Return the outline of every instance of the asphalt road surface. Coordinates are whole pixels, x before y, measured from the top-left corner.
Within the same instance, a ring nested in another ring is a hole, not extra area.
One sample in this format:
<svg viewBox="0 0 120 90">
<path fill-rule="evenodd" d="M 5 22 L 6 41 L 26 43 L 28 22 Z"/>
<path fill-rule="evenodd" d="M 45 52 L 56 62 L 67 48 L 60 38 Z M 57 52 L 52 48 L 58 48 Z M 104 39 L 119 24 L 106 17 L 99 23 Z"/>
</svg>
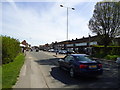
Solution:
<svg viewBox="0 0 120 90">
<path fill-rule="evenodd" d="M 32 51 L 34 52 L 27 52 L 26 55 L 26 59 L 24 64 L 21 70 L 20 75 L 16 84 L 13 88 L 50 88 L 48 89 L 53 88 L 118 88 L 119 86 L 118 69 L 116 66 L 112 67 L 103 63 L 103 66 L 104 70 L 103 75 L 97 78 L 86 78 L 84 77 L 70 78 L 69 73 L 63 70 L 60 70 L 58 67 L 58 62 L 57 64 L 58 59 L 51 54 L 47 54 L 47 53 L 42 51 L 38 52 Z"/>
</svg>

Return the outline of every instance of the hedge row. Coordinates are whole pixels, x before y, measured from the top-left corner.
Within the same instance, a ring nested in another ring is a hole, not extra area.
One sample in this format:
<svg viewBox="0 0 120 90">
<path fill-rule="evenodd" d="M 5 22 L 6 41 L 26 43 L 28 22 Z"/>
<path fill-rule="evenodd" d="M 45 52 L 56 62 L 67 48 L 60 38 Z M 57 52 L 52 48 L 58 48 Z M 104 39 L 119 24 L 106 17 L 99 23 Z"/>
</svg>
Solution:
<svg viewBox="0 0 120 90">
<path fill-rule="evenodd" d="M 18 54 L 21 50 L 20 46 L 20 42 L 18 40 L 7 36 L 0 36 L 1 37 L 2 37 L 2 63 L 5 64 L 13 61 L 14 59 Z"/>
<path fill-rule="evenodd" d="M 94 56 L 104 57 L 108 55 L 116 55 L 120 56 L 120 47 L 116 46 L 117 47 L 113 46 L 115 47 L 110 46 L 112 47 L 105 47 L 107 48 L 103 47 L 93 47 L 93 51 L 92 49 L 93 52 L 92 52 Z"/>
<path fill-rule="evenodd" d="M 2 89 L 2 69 L 1 64 L 2 66 L 2 38 L 0 36 L 0 89 Z"/>
</svg>

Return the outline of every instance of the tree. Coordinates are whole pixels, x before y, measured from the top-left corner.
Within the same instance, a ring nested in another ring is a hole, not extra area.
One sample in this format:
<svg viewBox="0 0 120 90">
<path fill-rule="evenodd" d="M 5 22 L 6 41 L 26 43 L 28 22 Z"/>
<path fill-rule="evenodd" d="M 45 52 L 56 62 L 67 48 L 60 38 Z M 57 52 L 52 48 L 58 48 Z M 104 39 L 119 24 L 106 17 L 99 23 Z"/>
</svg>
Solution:
<svg viewBox="0 0 120 90">
<path fill-rule="evenodd" d="M 89 28 L 92 32 L 97 34 L 99 38 L 99 41 L 102 42 L 102 45 L 103 43 L 106 48 L 112 41 L 115 37 L 120 36 L 120 2 L 98 2 L 95 6 L 94 12 L 92 17 L 89 21 L 89 25 L 88 26 Z"/>
</svg>

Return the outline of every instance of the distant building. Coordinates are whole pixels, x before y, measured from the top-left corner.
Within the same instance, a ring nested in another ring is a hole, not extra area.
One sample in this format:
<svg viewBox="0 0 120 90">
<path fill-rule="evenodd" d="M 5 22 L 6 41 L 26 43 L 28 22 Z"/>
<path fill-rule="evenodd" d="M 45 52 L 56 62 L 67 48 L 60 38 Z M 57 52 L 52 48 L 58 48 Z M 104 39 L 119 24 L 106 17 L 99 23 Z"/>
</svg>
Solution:
<svg viewBox="0 0 120 90">
<path fill-rule="evenodd" d="M 51 44 L 47 44 L 46 46 L 46 44 L 40 47 L 42 50 L 44 46 L 44 49 L 49 50 L 47 49 L 52 49 L 63 50 L 61 49 L 69 51 L 75 51 L 77 53 L 84 53 L 89 52 L 90 48 L 91 48 L 95 45 L 99 45 L 98 38 L 97 36 L 90 36 L 89 34 L 89 37 L 85 37 L 78 39 L 76 37 L 75 41 L 74 39 L 65 41 L 57 42 L 53 43 L 53 41 Z M 117 38 L 113 41 L 116 43 L 120 45 L 120 38 Z"/>
</svg>

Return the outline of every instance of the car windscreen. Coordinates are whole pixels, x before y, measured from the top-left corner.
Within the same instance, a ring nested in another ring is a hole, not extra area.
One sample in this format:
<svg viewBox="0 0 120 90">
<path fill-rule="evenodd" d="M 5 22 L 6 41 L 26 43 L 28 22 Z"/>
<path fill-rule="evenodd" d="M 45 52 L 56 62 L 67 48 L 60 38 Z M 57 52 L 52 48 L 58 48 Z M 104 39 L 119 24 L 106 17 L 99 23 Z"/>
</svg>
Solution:
<svg viewBox="0 0 120 90">
<path fill-rule="evenodd" d="M 92 61 L 89 57 L 85 56 L 75 56 L 75 59 L 78 61 Z"/>
</svg>

